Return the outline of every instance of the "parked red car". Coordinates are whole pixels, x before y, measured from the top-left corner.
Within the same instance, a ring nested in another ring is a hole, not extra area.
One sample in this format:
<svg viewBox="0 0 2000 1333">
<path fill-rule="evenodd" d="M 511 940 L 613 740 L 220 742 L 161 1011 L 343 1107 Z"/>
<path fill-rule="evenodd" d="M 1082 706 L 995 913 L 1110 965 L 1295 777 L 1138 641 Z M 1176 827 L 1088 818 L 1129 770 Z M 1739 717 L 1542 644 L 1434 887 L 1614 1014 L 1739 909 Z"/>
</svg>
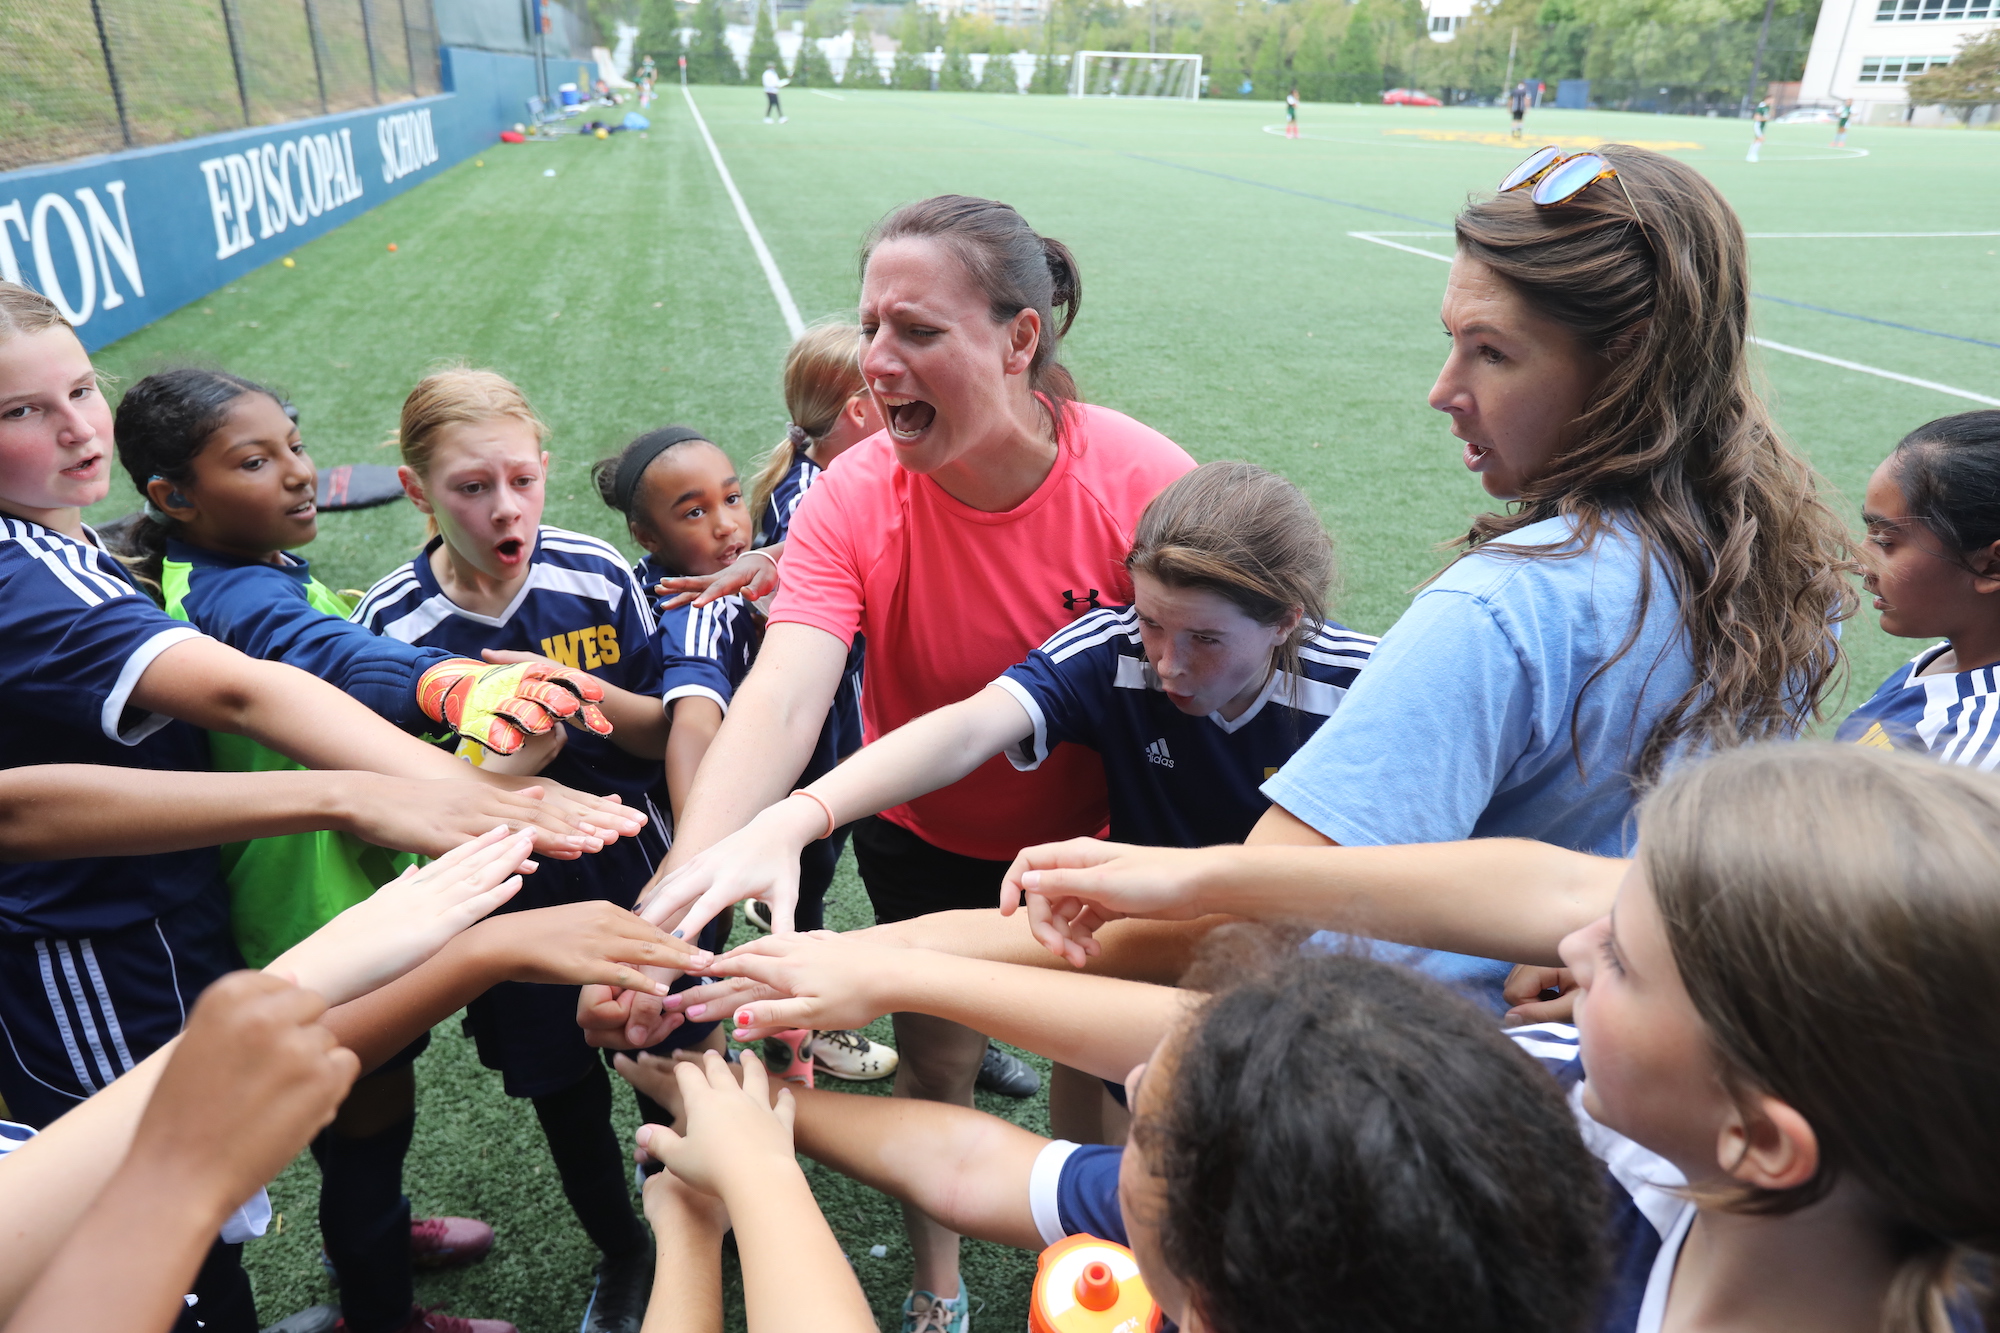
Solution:
<svg viewBox="0 0 2000 1333">
<path fill-rule="evenodd" d="M 1434 107 L 1443 105 L 1439 100 L 1417 90 L 1397 88 L 1382 93 L 1381 102 L 1385 105 L 1400 105 Z"/>
</svg>

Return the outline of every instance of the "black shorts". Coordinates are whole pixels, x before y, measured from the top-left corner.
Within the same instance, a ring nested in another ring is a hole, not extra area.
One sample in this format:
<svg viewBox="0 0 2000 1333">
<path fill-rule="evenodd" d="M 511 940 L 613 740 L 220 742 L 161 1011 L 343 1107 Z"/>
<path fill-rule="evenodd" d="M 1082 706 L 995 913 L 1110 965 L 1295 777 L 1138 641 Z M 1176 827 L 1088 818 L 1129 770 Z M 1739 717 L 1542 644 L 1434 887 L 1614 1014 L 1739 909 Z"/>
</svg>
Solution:
<svg viewBox="0 0 2000 1333">
<path fill-rule="evenodd" d="M 878 923 L 896 922 L 944 910 L 997 908 L 1000 884 L 1011 862 L 968 857 L 937 847 L 901 826 L 870 815 L 851 825 L 858 869 L 872 903 Z"/>
<path fill-rule="evenodd" d="M 1525 113 L 1524 109 L 1516 109 L 1511 111 L 1511 119 L 1516 122 L 1521 122 L 1524 118 Z"/>
<path fill-rule="evenodd" d="M 223 974 L 245 967 L 231 937 L 228 892 L 219 882 L 191 902 L 160 917 L 121 930 L 69 939 L 11 937 L 0 941 L 0 1089 L 11 1119 L 41 1127 L 104 1087 L 176 1036 L 200 993 Z"/>
</svg>

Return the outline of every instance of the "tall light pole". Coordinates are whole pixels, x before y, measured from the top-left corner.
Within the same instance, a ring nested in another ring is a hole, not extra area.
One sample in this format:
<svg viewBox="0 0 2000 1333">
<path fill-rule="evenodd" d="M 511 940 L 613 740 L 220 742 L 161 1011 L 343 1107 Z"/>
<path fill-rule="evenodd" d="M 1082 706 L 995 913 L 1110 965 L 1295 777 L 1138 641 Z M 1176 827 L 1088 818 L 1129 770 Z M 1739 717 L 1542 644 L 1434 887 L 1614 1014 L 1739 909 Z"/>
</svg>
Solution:
<svg viewBox="0 0 2000 1333">
<path fill-rule="evenodd" d="M 1741 109 L 1740 115 L 1748 115 L 1757 98 L 1757 91 L 1760 83 L 1775 0 L 1766 0 L 1750 81 Z"/>
</svg>

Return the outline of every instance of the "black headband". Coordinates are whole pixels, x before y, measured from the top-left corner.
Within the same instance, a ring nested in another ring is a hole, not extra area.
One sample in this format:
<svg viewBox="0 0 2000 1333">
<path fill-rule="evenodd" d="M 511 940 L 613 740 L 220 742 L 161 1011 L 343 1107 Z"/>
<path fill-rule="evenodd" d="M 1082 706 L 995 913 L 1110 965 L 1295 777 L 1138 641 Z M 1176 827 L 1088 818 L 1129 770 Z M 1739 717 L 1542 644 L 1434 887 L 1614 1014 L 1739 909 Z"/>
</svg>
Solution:
<svg viewBox="0 0 2000 1333">
<path fill-rule="evenodd" d="M 708 437 L 695 429 L 684 426 L 669 426 L 648 433 L 635 440 L 621 459 L 614 478 L 613 494 L 618 510 L 629 516 L 638 484 L 646 468 L 663 452 L 682 443 L 693 441 L 708 442 Z"/>
</svg>

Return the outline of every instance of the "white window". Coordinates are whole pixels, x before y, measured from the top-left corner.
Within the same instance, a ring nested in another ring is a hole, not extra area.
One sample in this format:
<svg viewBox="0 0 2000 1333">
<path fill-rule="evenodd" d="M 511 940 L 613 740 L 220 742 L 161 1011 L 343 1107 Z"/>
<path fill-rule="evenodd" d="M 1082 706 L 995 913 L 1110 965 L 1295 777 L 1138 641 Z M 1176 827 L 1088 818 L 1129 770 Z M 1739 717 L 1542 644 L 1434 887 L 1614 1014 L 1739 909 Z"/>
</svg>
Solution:
<svg viewBox="0 0 2000 1333">
<path fill-rule="evenodd" d="M 1858 81 L 1864 83 L 1896 84 L 1905 82 L 1929 69 L 1941 68 L 1951 63 L 1949 57 L 1936 56 L 1930 57 L 1916 56 L 1912 57 L 1888 57 L 1863 59 Z"/>
<path fill-rule="evenodd" d="M 1878 0 L 1876 22 L 1896 22 L 1981 19 L 2000 15 L 2000 0 Z"/>
</svg>

